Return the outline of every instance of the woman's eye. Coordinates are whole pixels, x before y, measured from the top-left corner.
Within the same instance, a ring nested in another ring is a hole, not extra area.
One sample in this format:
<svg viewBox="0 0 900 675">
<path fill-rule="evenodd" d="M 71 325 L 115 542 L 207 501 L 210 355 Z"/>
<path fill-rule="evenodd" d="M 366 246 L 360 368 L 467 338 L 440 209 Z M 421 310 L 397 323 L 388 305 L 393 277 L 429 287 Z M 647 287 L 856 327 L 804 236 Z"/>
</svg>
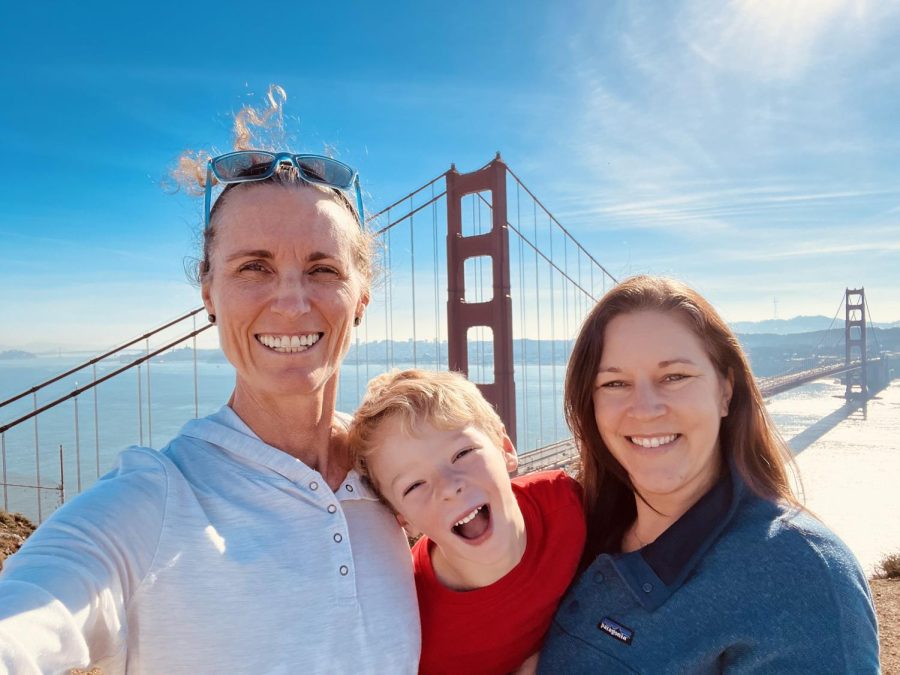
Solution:
<svg viewBox="0 0 900 675">
<path fill-rule="evenodd" d="M 267 270 L 266 266 L 262 262 L 256 261 L 251 261 L 240 266 L 239 271 L 262 272 Z"/>
<path fill-rule="evenodd" d="M 601 388 L 611 389 L 615 389 L 625 387 L 626 383 L 620 380 L 615 380 L 600 384 Z"/>
<path fill-rule="evenodd" d="M 420 486 L 424 484 L 423 481 L 417 481 L 408 486 L 403 492 L 401 496 L 405 497 L 411 493 Z"/>
<path fill-rule="evenodd" d="M 340 275 L 337 269 L 332 266 L 322 266 L 317 266 L 312 269 L 311 273 L 315 275 Z"/>
<path fill-rule="evenodd" d="M 665 375 L 664 380 L 666 382 L 678 382 L 687 379 L 689 376 L 682 374 L 677 373 L 673 374 Z"/>
</svg>

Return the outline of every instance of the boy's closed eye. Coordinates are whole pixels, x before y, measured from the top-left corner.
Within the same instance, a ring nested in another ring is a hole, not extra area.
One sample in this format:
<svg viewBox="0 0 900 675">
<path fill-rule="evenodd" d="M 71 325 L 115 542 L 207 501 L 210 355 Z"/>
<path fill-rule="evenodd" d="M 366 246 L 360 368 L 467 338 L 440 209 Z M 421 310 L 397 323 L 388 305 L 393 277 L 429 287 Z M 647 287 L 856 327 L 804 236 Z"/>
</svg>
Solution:
<svg viewBox="0 0 900 675">
<path fill-rule="evenodd" d="M 415 490 L 417 488 L 424 484 L 424 481 L 419 480 L 412 483 L 405 488 L 402 493 L 402 496 L 405 497 Z"/>
<path fill-rule="evenodd" d="M 469 447 L 461 450 L 455 454 L 453 458 L 453 463 L 460 459 L 468 455 L 478 449 L 474 447 Z"/>
</svg>

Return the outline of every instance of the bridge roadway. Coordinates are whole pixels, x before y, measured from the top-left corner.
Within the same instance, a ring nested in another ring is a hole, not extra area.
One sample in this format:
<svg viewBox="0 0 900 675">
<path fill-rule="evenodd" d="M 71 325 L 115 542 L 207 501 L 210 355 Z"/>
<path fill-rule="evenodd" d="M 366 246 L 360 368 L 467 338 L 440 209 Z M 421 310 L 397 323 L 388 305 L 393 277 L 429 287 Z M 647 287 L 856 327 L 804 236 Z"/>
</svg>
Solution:
<svg viewBox="0 0 900 675">
<path fill-rule="evenodd" d="M 519 455 L 518 474 L 524 474 L 541 470 L 562 469 L 572 474 L 577 472 L 578 452 L 573 439 L 569 438 Z M 762 395 L 767 398 L 823 377 L 839 375 L 860 367 L 862 361 L 854 361 L 848 364 L 844 363 L 830 364 L 799 372 L 757 379 Z M 880 359 L 870 359 L 870 364 Z"/>
</svg>

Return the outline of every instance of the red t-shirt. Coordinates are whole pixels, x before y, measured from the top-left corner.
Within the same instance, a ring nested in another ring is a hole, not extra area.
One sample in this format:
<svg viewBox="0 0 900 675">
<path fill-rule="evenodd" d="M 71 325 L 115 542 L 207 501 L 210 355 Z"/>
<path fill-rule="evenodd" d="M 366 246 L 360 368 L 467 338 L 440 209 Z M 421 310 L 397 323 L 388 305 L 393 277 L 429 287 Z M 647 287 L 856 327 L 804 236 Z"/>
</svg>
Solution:
<svg viewBox="0 0 900 675">
<path fill-rule="evenodd" d="M 520 562 L 502 578 L 489 586 L 462 592 L 445 588 L 435 576 L 430 554 L 433 544 L 427 537 L 422 537 L 412 549 L 422 631 L 422 650 L 419 673 L 507 673 L 519 667 L 524 660 L 539 649 L 560 600 L 572 579 L 582 552 L 585 536 L 585 525 L 579 485 L 562 471 L 546 471 L 513 478 L 513 489 L 524 518 L 527 540 L 526 549 Z"/>
</svg>

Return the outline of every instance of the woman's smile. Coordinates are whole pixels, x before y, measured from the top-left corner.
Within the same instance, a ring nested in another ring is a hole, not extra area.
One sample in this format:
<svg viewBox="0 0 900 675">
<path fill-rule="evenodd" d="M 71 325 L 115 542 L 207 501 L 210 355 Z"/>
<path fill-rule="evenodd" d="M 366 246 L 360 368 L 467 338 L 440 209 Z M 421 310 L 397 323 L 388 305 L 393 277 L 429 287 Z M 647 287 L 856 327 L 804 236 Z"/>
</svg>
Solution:
<svg viewBox="0 0 900 675">
<path fill-rule="evenodd" d="M 635 435 L 626 437 L 630 442 L 643 449 L 656 448 L 668 449 L 677 440 L 681 437 L 681 434 L 666 434 L 664 435 L 657 435 L 651 436 L 647 435 L 639 436 Z"/>
<path fill-rule="evenodd" d="M 285 354 L 305 352 L 317 343 L 324 334 L 320 332 L 313 332 L 315 333 L 286 335 L 284 334 L 258 334 L 255 336 L 258 342 L 274 352 Z"/>
</svg>

